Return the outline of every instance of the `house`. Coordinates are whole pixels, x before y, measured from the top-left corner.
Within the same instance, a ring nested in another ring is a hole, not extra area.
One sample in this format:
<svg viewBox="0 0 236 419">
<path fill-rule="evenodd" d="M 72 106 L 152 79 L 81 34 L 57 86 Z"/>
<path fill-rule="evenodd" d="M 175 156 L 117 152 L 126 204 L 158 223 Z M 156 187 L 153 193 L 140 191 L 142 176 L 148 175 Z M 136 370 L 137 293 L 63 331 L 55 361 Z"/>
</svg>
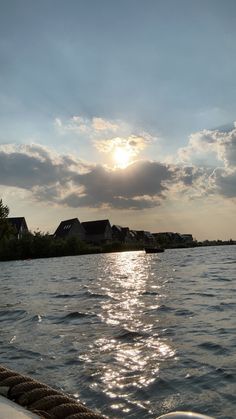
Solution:
<svg viewBox="0 0 236 419">
<path fill-rule="evenodd" d="M 181 234 L 182 237 L 185 243 L 193 243 L 193 238 L 192 234 Z"/>
<path fill-rule="evenodd" d="M 55 238 L 63 238 L 61 239 L 72 237 L 78 237 L 81 241 L 85 240 L 85 232 L 83 227 L 78 218 L 72 218 L 74 219 L 65 220 L 60 223 L 55 232 L 53 236 Z"/>
<path fill-rule="evenodd" d="M 135 230 L 130 230 L 129 234 L 130 232 L 130 238 L 131 236 L 132 243 L 137 243 L 138 241 L 137 234 Z"/>
<path fill-rule="evenodd" d="M 153 235 L 148 231 L 139 230 L 135 230 L 134 232 L 136 236 L 137 241 L 141 244 L 145 245 L 154 244 L 154 240 L 155 242 Z"/>
<path fill-rule="evenodd" d="M 26 221 L 24 217 L 11 217 L 7 218 L 7 220 L 10 225 L 12 229 L 12 234 L 19 239 L 25 234 L 29 232 L 28 227 Z"/>
<path fill-rule="evenodd" d="M 158 232 L 160 233 L 155 233 L 153 234 L 156 241 L 161 244 L 165 245 L 166 244 L 172 244 L 176 245 L 176 244 L 180 245 L 184 243 L 184 237 L 180 233 L 170 232 Z"/>
<path fill-rule="evenodd" d="M 171 232 L 160 232 L 158 233 L 153 233 L 153 235 L 156 241 L 160 243 L 166 243 L 185 244 L 190 244 L 194 242 L 192 234 L 183 234 Z"/>
<path fill-rule="evenodd" d="M 131 233 L 131 232 L 128 227 L 122 227 L 118 225 L 113 225 L 112 228 L 112 236 L 114 241 L 117 241 L 121 243 L 130 243 L 134 242 L 133 237 L 133 236 Z"/>
<path fill-rule="evenodd" d="M 153 245 L 155 241 L 154 237 L 152 233 L 148 231 L 144 231 L 145 242 L 148 244 L 149 244 Z"/>
<path fill-rule="evenodd" d="M 86 235 L 86 241 L 90 243 L 97 244 L 101 244 L 108 243 L 112 241 L 112 229 L 110 223 L 108 219 L 104 219 L 106 220 L 100 220 L 83 222 L 82 225 L 85 231 Z"/>
</svg>

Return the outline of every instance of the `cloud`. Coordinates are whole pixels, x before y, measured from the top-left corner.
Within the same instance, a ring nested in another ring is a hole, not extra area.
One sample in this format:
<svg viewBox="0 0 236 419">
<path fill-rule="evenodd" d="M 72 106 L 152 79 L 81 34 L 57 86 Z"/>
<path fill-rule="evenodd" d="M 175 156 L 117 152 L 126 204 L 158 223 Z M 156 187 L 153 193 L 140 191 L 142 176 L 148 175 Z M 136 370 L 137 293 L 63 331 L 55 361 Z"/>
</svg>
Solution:
<svg viewBox="0 0 236 419">
<path fill-rule="evenodd" d="M 82 134 L 91 137 L 102 135 L 108 133 L 110 134 L 115 132 L 119 129 L 125 125 L 120 121 L 113 121 L 105 119 L 100 117 L 86 118 L 79 116 L 72 116 L 69 120 L 63 121 L 59 118 L 54 119 L 54 124 L 59 133 L 64 134 L 69 133 Z"/>
<path fill-rule="evenodd" d="M 136 157 L 151 141 L 151 136 L 147 134 L 143 133 L 143 135 L 132 135 L 125 137 L 116 137 L 103 140 L 95 140 L 94 143 L 97 149 L 101 152 L 108 153 L 112 153 L 115 149 L 120 148 L 124 149 L 127 152 L 130 157 Z"/>
<path fill-rule="evenodd" d="M 91 141 L 96 148 L 101 152 L 110 153 L 117 147 L 121 147 L 126 149 L 130 156 L 136 156 L 149 144 L 157 140 L 157 138 L 142 130 L 132 129 L 134 128 L 122 120 L 108 120 L 100 117 L 86 118 L 79 116 L 72 116 L 69 120 L 63 121 L 59 118 L 55 119 L 54 124 L 58 132 L 63 135 L 73 134 L 78 136 L 78 138 Z"/>
<path fill-rule="evenodd" d="M 54 124 L 59 134 L 65 136 L 70 142 L 72 138 L 77 147 L 78 147 L 79 142 L 84 149 L 86 146 L 86 152 L 92 156 L 96 150 L 107 155 L 104 159 L 107 165 L 113 165 L 115 164 L 120 167 L 125 167 L 128 163 L 133 162 L 142 151 L 150 144 L 157 141 L 157 137 L 155 137 L 149 133 L 141 129 L 135 129 L 129 124 L 120 120 L 110 120 L 99 117 L 85 118 L 79 115 L 77 115 L 65 120 L 58 118 L 54 119 Z"/>
<path fill-rule="evenodd" d="M 188 146 L 180 149 L 178 154 L 181 161 L 184 162 L 203 164 L 205 168 L 198 168 L 198 171 L 203 169 L 203 175 L 197 176 L 194 182 L 195 186 L 201 182 L 201 192 L 205 194 L 217 194 L 223 196 L 224 198 L 235 199 L 236 197 L 236 125 L 234 122 L 234 128 L 222 131 L 220 130 L 205 130 L 192 134 L 189 138 Z"/>
<path fill-rule="evenodd" d="M 209 159 L 212 163 L 214 162 L 215 166 L 220 165 L 226 168 L 236 168 L 236 129 L 235 127 L 232 129 L 227 131 L 213 130 L 204 130 L 193 134 L 189 137 L 189 141 L 187 146 L 180 149 L 178 153 L 180 161 L 185 162 L 200 163 L 204 163 L 209 165 Z"/>
<path fill-rule="evenodd" d="M 10 186 L 23 189 L 31 192 L 34 199 L 55 203 L 59 205 L 104 207 L 123 208 L 145 208 L 155 206 L 160 204 L 168 190 L 168 183 L 174 176 L 173 170 L 168 166 L 157 162 L 143 161 L 136 162 L 124 169 L 116 169 L 112 170 L 98 165 L 87 165 L 75 157 L 59 155 L 50 149 L 36 144 L 19 146 L 13 144 L 0 147 L 0 185 Z"/>
<path fill-rule="evenodd" d="M 156 162 L 144 161 L 139 161 L 129 166 L 125 169 L 120 169 L 110 170 L 101 166 L 96 166 L 89 172 L 85 174 L 78 174 L 74 179 L 75 184 L 83 186 L 84 193 L 81 197 L 73 193 L 67 196 L 63 202 L 73 206 L 101 206 L 105 205 L 110 207 L 123 208 L 145 208 L 159 205 L 160 201 L 164 199 L 167 188 L 166 182 L 170 181 L 173 176 L 173 172 L 166 166 Z"/>
<path fill-rule="evenodd" d="M 79 170 L 83 170 L 84 165 L 80 160 L 75 161 L 71 156 L 61 156 L 45 147 L 36 144 L 28 145 L 0 145 L 0 185 L 12 186 L 24 189 L 30 190 L 35 187 L 39 186 L 43 187 L 57 184 L 64 185 L 69 182 L 74 174 L 75 167 Z"/>
<path fill-rule="evenodd" d="M 94 117 L 92 120 L 92 127 L 97 131 L 117 131 L 119 127 L 120 126 L 116 124 L 102 118 Z"/>
<path fill-rule="evenodd" d="M 25 145 L 17 145 L 11 144 L 0 146 L 0 184 L 25 190 L 31 193 L 34 200 L 72 207 L 85 207 L 131 209 L 141 209 L 159 206 L 166 200 L 177 199 L 193 199 L 197 197 L 206 197 L 213 194 L 232 199 L 236 198 L 236 171 L 234 153 L 228 152 L 235 149 L 235 136 L 228 136 L 220 140 L 220 154 L 224 166 L 216 168 L 200 167 L 192 165 L 177 165 L 145 160 L 139 160 L 122 169 L 118 168 L 113 169 L 100 165 L 86 163 L 74 156 L 68 155 L 60 155 L 52 150 L 37 144 Z M 132 146 L 142 147 L 142 138 L 133 137 L 128 140 L 133 142 Z"/>
<path fill-rule="evenodd" d="M 236 169 L 232 170 L 227 170 L 220 168 L 216 168 L 213 173 L 211 177 L 211 182 L 212 192 L 218 193 L 219 194 L 226 198 L 236 199 Z"/>
<path fill-rule="evenodd" d="M 219 157 L 224 163 L 225 167 L 230 168 L 236 168 L 236 128 L 229 133 L 225 137 L 221 142 L 220 144 L 219 153 Z"/>
</svg>

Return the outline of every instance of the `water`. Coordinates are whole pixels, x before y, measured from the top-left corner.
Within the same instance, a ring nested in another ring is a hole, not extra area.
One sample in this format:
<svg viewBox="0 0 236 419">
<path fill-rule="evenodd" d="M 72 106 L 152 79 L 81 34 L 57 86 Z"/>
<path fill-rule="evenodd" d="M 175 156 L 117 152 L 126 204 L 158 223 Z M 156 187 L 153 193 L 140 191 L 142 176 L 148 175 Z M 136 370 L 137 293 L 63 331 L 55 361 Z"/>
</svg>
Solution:
<svg viewBox="0 0 236 419">
<path fill-rule="evenodd" d="M 236 359 L 235 355 L 236 337 L 236 287 L 235 282 L 236 246 L 225 246 L 194 249 L 168 250 L 163 254 L 153 254 L 147 255 L 143 252 L 133 252 L 9 262 L 0 262 L 0 363 L 68 392 L 83 401 L 91 408 L 95 408 L 113 418 L 153 418 L 173 410 L 192 410 L 220 418 L 235 418 L 236 398 Z"/>
</svg>

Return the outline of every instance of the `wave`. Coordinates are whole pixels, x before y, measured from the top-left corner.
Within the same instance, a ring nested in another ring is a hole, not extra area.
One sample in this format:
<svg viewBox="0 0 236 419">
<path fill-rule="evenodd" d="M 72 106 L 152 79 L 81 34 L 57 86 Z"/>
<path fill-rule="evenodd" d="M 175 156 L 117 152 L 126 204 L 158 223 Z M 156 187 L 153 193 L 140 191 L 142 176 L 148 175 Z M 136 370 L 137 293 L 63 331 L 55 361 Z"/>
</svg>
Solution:
<svg viewBox="0 0 236 419">
<path fill-rule="evenodd" d="M 54 323 L 58 324 L 63 323 L 65 324 L 78 322 L 84 319 L 90 319 L 95 318 L 99 319 L 97 315 L 96 314 L 92 312 L 90 313 L 86 312 L 74 311 L 75 312 L 71 312 L 58 318 L 59 317 L 54 317 L 53 322 Z"/>
<path fill-rule="evenodd" d="M 141 294 L 143 295 L 158 295 L 160 294 L 156 291 L 146 291 Z"/>
<path fill-rule="evenodd" d="M 174 311 L 175 309 L 175 308 L 168 306 L 164 304 L 163 304 L 159 306 L 157 310 L 163 312 L 161 311 L 166 312 Z"/>
<path fill-rule="evenodd" d="M 111 299 L 113 298 L 106 294 L 95 293 L 90 291 L 85 291 L 83 294 L 83 296 L 95 299 Z"/>
<path fill-rule="evenodd" d="M 234 310 L 236 306 L 236 303 L 225 303 L 223 302 L 217 305 L 209 306 L 207 309 L 210 311 L 219 311 L 232 310 L 230 309 Z"/>
<path fill-rule="evenodd" d="M 77 293 L 78 294 L 58 294 L 53 296 L 53 298 L 60 299 L 75 298 L 77 298 L 81 295 Z"/>
<path fill-rule="evenodd" d="M 138 331 L 130 330 L 131 329 L 122 328 L 115 334 L 115 338 L 119 340 L 130 341 L 142 338 L 147 336 L 147 333 Z"/>
<path fill-rule="evenodd" d="M 203 292 L 192 292 L 194 293 L 189 293 L 189 295 L 194 296 L 198 296 L 196 295 L 203 297 L 215 297 L 215 294 L 211 293 Z"/>
<path fill-rule="evenodd" d="M 217 355 L 224 354 L 229 350 L 225 347 L 219 344 L 213 342 L 205 341 L 197 346 L 208 351 L 210 351 L 216 353 Z"/>
<path fill-rule="evenodd" d="M 195 314 L 195 313 L 187 309 L 178 309 L 180 310 L 176 310 L 175 315 L 180 316 L 194 316 Z"/>
<path fill-rule="evenodd" d="M 69 319 L 81 318 L 86 317 L 92 317 L 97 316 L 93 313 L 88 313 L 76 311 L 74 312 L 72 312 L 63 317 L 64 320 Z"/>
<path fill-rule="evenodd" d="M 27 316 L 27 312 L 25 310 L 21 309 L 18 309 L 14 310 L 1 310 L 0 313 L 0 322 L 16 320 L 19 320 L 25 317 L 26 314 Z"/>
</svg>

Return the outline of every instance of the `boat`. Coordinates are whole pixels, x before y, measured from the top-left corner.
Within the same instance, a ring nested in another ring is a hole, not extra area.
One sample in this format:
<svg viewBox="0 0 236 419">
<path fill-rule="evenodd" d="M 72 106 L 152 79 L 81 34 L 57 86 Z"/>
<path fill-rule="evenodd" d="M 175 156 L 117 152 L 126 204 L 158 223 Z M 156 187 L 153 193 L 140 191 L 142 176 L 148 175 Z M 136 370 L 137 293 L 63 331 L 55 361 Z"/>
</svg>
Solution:
<svg viewBox="0 0 236 419">
<path fill-rule="evenodd" d="M 146 253 L 162 253 L 164 252 L 164 248 L 156 247 L 146 247 L 145 250 Z"/>
<path fill-rule="evenodd" d="M 57 419 L 61 418 L 65 419 L 70 417 L 83 418 L 105 419 L 105 416 L 86 407 L 83 403 L 69 395 L 65 394 L 60 391 L 38 381 L 28 376 L 20 374 L 3 366 L 0 365 L 0 419 L 40 419 L 52 418 Z"/>
<path fill-rule="evenodd" d="M 7 398 L 0 395 L 0 415 L 1 419 L 14 419 L 12 418 L 19 419 L 40 419 L 40 416 L 29 411 L 25 409 L 21 406 L 8 399 Z"/>
<path fill-rule="evenodd" d="M 177 412 L 173 412 L 159 416 L 157 419 L 214 419 L 213 417 L 205 416 L 207 415 L 192 412 L 182 411 L 175 411 Z"/>
</svg>

